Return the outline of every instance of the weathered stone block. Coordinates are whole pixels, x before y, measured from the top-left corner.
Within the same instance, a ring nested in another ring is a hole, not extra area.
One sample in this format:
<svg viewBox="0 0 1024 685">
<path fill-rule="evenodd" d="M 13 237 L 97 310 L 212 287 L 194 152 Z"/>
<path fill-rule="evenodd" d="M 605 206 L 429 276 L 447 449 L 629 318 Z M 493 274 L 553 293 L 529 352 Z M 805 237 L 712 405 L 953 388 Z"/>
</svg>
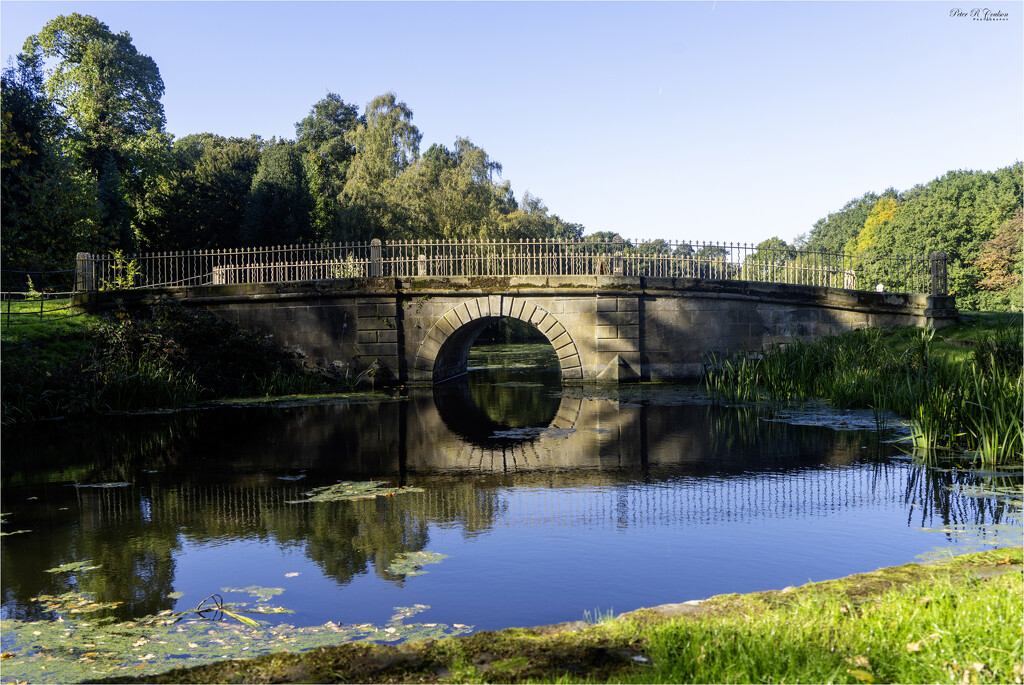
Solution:
<svg viewBox="0 0 1024 685">
<path fill-rule="evenodd" d="M 599 325 L 639 325 L 639 312 L 634 311 L 632 312 L 598 312 L 598 321 Z"/>
<path fill-rule="evenodd" d="M 596 348 L 598 352 L 639 352 L 639 341 L 635 339 L 625 339 L 618 338 L 614 339 L 596 339 Z"/>
<path fill-rule="evenodd" d="M 394 317 L 397 313 L 397 305 L 393 302 L 387 303 L 362 303 L 357 306 L 357 316 L 361 318 L 366 317 Z"/>
<path fill-rule="evenodd" d="M 621 297 L 616 299 L 616 310 L 622 312 L 630 312 L 639 310 L 639 298 L 623 298 Z"/>
<path fill-rule="evenodd" d="M 618 333 L 618 337 L 623 338 L 640 338 L 640 327 L 637 325 L 623 325 L 617 327 Z"/>
<path fill-rule="evenodd" d="M 360 345 L 359 349 L 361 356 L 368 357 L 384 357 L 397 354 L 396 344 L 375 343 L 377 344 L 368 344 Z"/>
<path fill-rule="evenodd" d="M 577 349 L 574 342 L 570 340 L 564 347 L 556 348 L 556 354 L 560 360 L 565 360 L 569 358 L 575 358 L 578 362 L 579 358 Z"/>
<path fill-rule="evenodd" d="M 526 305 L 526 301 L 521 298 L 513 298 L 513 305 L 510 309 L 510 316 L 518 319 L 522 319 L 523 310 Z"/>
<path fill-rule="evenodd" d="M 553 347 L 557 350 L 562 347 L 572 342 L 572 338 L 563 329 L 562 333 L 556 336 L 549 338 Z"/>
<path fill-rule="evenodd" d="M 538 330 L 546 334 L 558 324 L 557 319 L 549 313 L 547 313 L 537 325 Z"/>
<path fill-rule="evenodd" d="M 357 341 L 360 344 L 375 343 L 397 343 L 398 338 L 398 334 L 397 330 L 391 329 L 380 329 L 378 330 L 360 330 L 357 334 Z"/>
<path fill-rule="evenodd" d="M 556 319 L 556 324 L 546 331 L 548 335 L 549 339 L 553 339 L 558 336 L 565 332 L 565 327 Z"/>
</svg>

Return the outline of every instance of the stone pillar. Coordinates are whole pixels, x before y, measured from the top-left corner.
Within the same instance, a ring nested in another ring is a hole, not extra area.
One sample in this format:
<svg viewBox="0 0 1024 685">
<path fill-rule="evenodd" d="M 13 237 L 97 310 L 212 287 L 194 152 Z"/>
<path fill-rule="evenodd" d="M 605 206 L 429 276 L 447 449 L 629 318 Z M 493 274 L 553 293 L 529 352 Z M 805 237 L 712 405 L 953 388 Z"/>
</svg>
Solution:
<svg viewBox="0 0 1024 685">
<path fill-rule="evenodd" d="M 76 254 L 76 291 L 81 292 L 90 292 L 96 290 L 95 267 L 95 262 L 91 254 L 81 252 Z"/>
<path fill-rule="evenodd" d="M 620 251 L 616 251 L 613 260 L 613 267 L 612 271 L 613 275 L 620 276 L 624 274 L 624 266 L 623 253 Z M 615 236 L 612 243 L 619 244 L 623 242 L 621 236 Z"/>
<path fill-rule="evenodd" d="M 419 254 L 417 262 L 417 275 L 422 276 L 428 275 L 427 258 L 425 254 Z"/>
<path fill-rule="evenodd" d="M 369 276 L 378 278 L 383 276 L 382 253 L 382 244 L 380 239 L 373 238 L 371 242 L 370 251 L 370 261 Z"/>
<path fill-rule="evenodd" d="M 931 272 L 931 295 L 935 295 L 944 296 L 948 294 L 947 275 L 947 256 L 945 252 L 936 252 L 931 254 L 930 274 Z"/>
</svg>

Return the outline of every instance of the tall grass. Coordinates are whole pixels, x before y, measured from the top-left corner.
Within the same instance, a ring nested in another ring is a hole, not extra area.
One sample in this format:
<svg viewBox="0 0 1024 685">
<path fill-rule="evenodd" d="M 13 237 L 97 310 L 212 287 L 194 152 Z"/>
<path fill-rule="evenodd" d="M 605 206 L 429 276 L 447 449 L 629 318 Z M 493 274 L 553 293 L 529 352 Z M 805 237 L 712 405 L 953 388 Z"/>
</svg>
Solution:
<svg viewBox="0 0 1024 685">
<path fill-rule="evenodd" d="M 725 360 L 710 367 L 704 378 L 704 385 L 714 402 L 799 402 L 814 397 L 823 398 L 837 408 L 873 408 L 879 428 L 885 427 L 888 411 L 909 418 L 914 451 L 929 458 L 944 452 L 972 453 L 987 465 L 1024 460 L 1024 375 L 1021 370 L 1024 357 L 1020 331 L 1006 325 L 977 342 L 969 358 L 958 361 L 935 349 L 934 331 L 898 330 L 892 333 L 869 329 L 814 341 L 773 347 L 760 359 Z"/>
</svg>

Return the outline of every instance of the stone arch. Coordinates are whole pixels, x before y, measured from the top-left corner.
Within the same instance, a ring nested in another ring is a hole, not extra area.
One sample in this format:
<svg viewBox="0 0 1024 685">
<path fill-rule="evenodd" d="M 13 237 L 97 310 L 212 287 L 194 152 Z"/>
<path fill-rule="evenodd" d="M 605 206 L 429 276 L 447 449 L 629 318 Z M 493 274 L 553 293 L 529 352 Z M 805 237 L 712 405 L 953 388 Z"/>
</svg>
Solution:
<svg viewBox="0 0 1024 685">
<path fill-rule="evenodd" d="M 531 324 L 547 338 L 554 348 L 559 359 L 563 381 L 583 379 L 582 366 L 576 344 L 568 330 L 549 312 L 523 298 L 495 295 L 467 300 L 449 310 L 434 323 L 425 336 L 418 350 L 414 366 L 414 379 L 441 382 L 465 373 L 469 350 L 480 333 L 496 319 L 504 317 L 516 318 Z"/>
</svg>

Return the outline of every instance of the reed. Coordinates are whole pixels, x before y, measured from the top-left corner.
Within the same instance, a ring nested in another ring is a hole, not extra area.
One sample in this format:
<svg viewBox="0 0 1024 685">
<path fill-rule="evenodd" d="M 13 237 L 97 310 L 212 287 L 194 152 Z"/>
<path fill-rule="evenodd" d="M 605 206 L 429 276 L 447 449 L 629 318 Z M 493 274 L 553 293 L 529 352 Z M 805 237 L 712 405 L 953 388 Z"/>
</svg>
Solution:
<svg viewBox="0 0 1024 685">
<path fill-rule="evenodd" d="M 914 452 L 928 460 L 944 454 L 968 454 L 988 465 L 1024 461 L 1024 380 L 1020 331 L 1003 325 L 994 332 L 984 335 L 966 359 L 955 359 L 937 347 L 934 331 L 915 331 L 911 329 L 856 331 L 819 340 L 772 347 L 759 359 L 725 360 L 712 364 L 702 383 L 714 403 L 769 402 L 801 402 L 813 397 L 823 398 L 838 408 L 871 408 L 880 431 L 888 428 L 887 414 L 891 411 L 908 419 L 912 430 L 908 440 Z"/>
</svg>

